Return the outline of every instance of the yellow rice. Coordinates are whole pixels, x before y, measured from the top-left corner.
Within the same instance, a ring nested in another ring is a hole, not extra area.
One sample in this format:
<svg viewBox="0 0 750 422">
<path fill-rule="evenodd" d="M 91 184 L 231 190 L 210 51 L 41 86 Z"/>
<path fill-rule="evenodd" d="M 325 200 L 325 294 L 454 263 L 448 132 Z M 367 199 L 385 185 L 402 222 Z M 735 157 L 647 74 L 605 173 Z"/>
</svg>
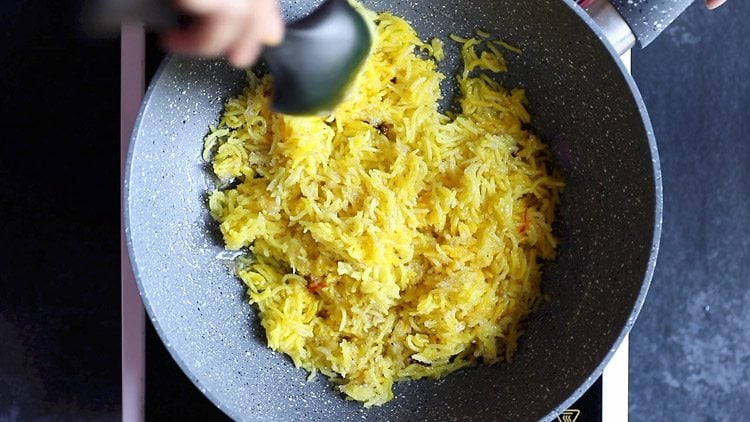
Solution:
<svg viewBox="0 0 750 422">
<path fill-rule="evenodd" d="M 443 75 L 437 71 L 436 60 L 444 57 L 442 41 L 422 42 L 408 23 L 388 13 L 367 12 L 377 37 L 373 50 L 347 100 L 327 117 L 293 117 L 274 114 L 270 109 L 271 78 L 249 74 L 249 85 L 240 96 L 228 100 L 220 124 L 205 138 L 206 157 L 212 155 L 213 170 L 224 186 L 234 179 L 236 186 L 210 192 L 209 211 L 219 223 L 228 250 L 249 249 L 237 272 L 247 287 L 250 301 L 257 306 L 270 348 L 289 355 L 296 366 L 327 376 L 346 396 L 372 407 L 391 400 L 393 382 L 423 378 L 439 378 L 466 366 L 511 360 L 523 328 L 523 320 L 540 302 L 541 259 L 553 259 L 557 241 L 550 230 L 563 181 L 551 173 L 549 149 L 527 127 L 530 122 L 523 89 L 506 90 L 491 78 L 492 72 L 505 72 L 506 64 L 495 45 L 505 45 L 482 31 L 480 39 L 454 37 L 462 46 L 465 70 L 457 76 L 461 90 L 460 113 L 448 115 L 438 111 Z"/>
</svg>

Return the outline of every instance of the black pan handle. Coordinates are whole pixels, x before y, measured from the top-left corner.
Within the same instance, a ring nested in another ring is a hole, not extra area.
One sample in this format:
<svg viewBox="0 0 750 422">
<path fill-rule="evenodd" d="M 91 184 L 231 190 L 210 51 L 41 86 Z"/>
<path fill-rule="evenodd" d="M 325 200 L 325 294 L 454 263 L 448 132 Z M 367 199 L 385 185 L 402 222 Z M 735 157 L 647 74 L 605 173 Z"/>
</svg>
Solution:
<svg viewBox="0 0 750 422">
<path fill-rule="evenodd" d="M 191 21 L 190 17 L 180 13 L 171 0 L 84 0 L 81 7 L 80 22 L 85 33 L 92 36 L 101 37 L 113 37 L 119 35 L 122 21 L 139 21 L 147 30 L 160 31 L 176 27 L 186 27 Z"/>
<path fill-rule="evenodd" d="M 627 24 L 641 47 L 645 47 L 649 44 L 681 14 L 695 0 L 608 0 Z M 605 0 L 576 0 L 579 5 L 588 10 L 592 8 L 601 10 L 604 8 L 597 7 L 597 3 Z M 606 18 L 611 21 L 611 17 Z M 602 28 L 607 32 L 607 28 Z"/>
<path fill-rule="evenodd" d="M 694 0 L 611 0 L 613 4 L 629 25 L 636 37 L 641 47 L 645 47 L 649 44 L 681 14 L 692 4 Z"/>
</svg>

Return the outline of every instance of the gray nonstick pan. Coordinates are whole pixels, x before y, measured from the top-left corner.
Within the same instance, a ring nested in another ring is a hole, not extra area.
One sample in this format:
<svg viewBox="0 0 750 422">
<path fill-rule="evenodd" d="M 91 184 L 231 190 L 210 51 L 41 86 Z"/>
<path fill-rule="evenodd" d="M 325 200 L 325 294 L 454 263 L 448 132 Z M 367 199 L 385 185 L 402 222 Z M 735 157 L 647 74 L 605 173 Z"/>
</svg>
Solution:
<svg viewBox="0 0 750 422">
<path fill-rule="evenodd" d="M 126 231 L 130 256 L 146 309 L 163 342 L 179 365 L 201 391 L 230 417 L 240 420 L 533 420 L 554 418 L 594 382 L 634 322 L 644 301 L 656 262 L 661 223 L 662 199 L 658 154 L 649 119 L 636 86 L 621 63 L 614 45 L 621 51 L 636 41 L 644 46 L 689 5 L 690 1 L 643 1 L 587 4 L 607 33 L 578 5 L 570 0 L 483 1 L 431 0 L 362 0 L 363 5 L 376 11 L 388 10 L 411 21 L 423 39 L 472 34 L 478 27 L 524 50 L 522 55 L 507 54 L 509 72 L 501 76 L 504 86 L 526 88 L 534 129 L 551 146 L 556 164 L 566 181 L 555 230 L 562 241 L 555 260 L 544 265 L 543 291 L 552 299 L 531 316 L 513 362 L 463 369 L 438 381 L 425 380 L 396 384 L 393 401 L 367 410 L 359 403 L 345 400 L 323 376 L 307 383 L 305 370 L 295 368 L 289 358 L 268 348 L 256 315 L 246 299 L 243 284 L 231 273 L 231 255 L 224 251 L 219 231 L 206 210 L 206 193 L 215 186 L 208 167 L 201 158 L 202 142 L 210 124 L 217 124 L 225 99 L 240 92 L 246 82 L 245 74 L 220 61 L 167 57 L 151 83 L 133 133 L 126 170 L 125 201 Z M 304 15 L 321 3 L 315 0 L 281 1 L 287 21 Z M 458 67 L 458 47 L 447 41 L 445 71 L 453 74 Z"/>
</svg>

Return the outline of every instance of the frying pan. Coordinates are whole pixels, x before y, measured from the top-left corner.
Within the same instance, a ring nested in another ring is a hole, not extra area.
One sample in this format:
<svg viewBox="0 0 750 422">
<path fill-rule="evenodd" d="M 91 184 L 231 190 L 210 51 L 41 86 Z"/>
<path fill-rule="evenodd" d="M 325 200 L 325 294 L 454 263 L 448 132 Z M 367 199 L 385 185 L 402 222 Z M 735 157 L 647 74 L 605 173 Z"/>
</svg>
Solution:
<svg viewBox="0 0 750 422">
<path fill-rule="evenodd" d="M 655 265 L 661 224 L 662 194 L 657 150 L 648 116 L 636 86 L 597 24 L 571 0 L 474 0 L 362 0 L 363 4 L 376 11 L 388 10 L 409 20 L 424 38 L 454 34 L 471 35 L 477 27 L 523 49 L 523 55 L 508 54 L 509 73 L 499 76 L 505 86 L 526 88 L 535 131 L 552 147 L 556 165 L 567 181 L 554 230 L 562 240 L 556 260 L 544 264 L 543 289 L 552 299 L 530 318 L 513 362 L 462 370 L 438 381 L 425 380 L 396 384 L 392 402 L 369 410 L 340 396 L 323 376 L 306 383 L 306 372 L 295 368 L 288 358 L 265 347 L 265 336 L 238 280 L 231 273 L 231 255 L 225 251 L 216 225 L 206 211 L 206 192 L 215 186 L 207 165 L 201 160 L 202 140 L 211 124 L 217 123 L 225 100 L 243 89 L 245 75 L 220 61 L 167 57 L 148 89 L 131 141 L 125 183 L 126 233 L 131 260 L 147 312 L 170 353 L 198 388 L 231 418 L 246 420 L 528 420 L 553 418 L 582 394 L 600 374 L 612 354 L 632 326 L 644 300 Z M 691 1 L 614 2 L 642 45 L 646 44 Z M 319 4 L 316 0 L 281 1 L 287 20 L 301 17 Z M 456 73 L 458 48 L 446 42 L 447 59 L 442 71 Z"/>
</svg>

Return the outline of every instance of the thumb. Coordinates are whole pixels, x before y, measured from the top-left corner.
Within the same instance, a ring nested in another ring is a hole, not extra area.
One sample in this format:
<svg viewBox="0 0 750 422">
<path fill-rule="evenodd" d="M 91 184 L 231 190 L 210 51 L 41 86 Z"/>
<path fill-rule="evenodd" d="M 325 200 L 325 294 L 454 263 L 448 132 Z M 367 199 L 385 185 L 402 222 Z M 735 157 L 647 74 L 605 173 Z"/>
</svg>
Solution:
<svg viewBox="0 0 750 422">
<path fill-rule="evenodd" d="M 706 5 L 709 10 L 712 10 L 720 6 L 726 2 L 726 0 L 706 0 Z"/>
<path fill-rule="evenodd" d="M 257 5 L 257 17 L 256 21 L 261 25 L 261 41 L 267 45 L 277 45 L 282 42 L 285 30 L 285 25 L 281 14 L 279 2 L 276 0 L 260 0 Z"/>
</svg>

